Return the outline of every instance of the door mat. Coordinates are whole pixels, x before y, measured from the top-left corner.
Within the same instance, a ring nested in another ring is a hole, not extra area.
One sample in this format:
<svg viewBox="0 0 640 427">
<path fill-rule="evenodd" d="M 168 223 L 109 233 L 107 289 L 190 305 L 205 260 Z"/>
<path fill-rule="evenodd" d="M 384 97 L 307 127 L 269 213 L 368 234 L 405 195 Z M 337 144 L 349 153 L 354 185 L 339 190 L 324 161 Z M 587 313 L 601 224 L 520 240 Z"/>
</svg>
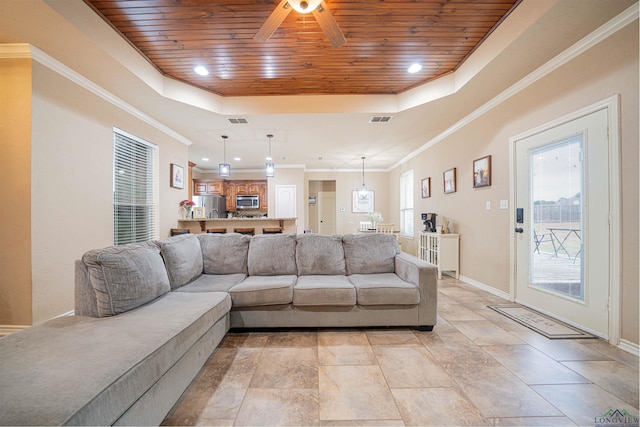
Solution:
<svg viewBox="0 0 640 427">
<path fill-rule="evenodd" d="M 537 332 L 550 339 L 575 339 L 596 338 L 596 337 L 583 331 L 521 305 L 497 305 L 488 307 Z"/>
</svg>

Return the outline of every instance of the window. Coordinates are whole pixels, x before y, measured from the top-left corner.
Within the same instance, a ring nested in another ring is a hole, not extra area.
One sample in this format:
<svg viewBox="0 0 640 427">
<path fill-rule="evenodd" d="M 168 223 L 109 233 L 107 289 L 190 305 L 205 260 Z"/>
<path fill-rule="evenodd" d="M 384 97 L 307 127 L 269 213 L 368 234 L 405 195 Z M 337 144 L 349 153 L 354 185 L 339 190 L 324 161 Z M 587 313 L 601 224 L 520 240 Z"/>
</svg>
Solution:
<svg viewBox="0 0 640 427">
<path fill-rule="evenodd" d="M 158 174 L 158 150 L 156 146 L 118 129 L 114 129 L 114 245 L 121 245 L 129 243 L 140 242 L 158 238 L 158 194 L 157 190 Z"/>
<path fill-rule="evenodd" d="M 414 232 L 414 215 L 413 210 L 414 206 L 413 197 L 413 170 L 409 170 L 401 174 L 400 179 L 400 199 L 401 219 L 400 228 L 401 236 L 411 238 L 413 238 Z"/>
</svg>

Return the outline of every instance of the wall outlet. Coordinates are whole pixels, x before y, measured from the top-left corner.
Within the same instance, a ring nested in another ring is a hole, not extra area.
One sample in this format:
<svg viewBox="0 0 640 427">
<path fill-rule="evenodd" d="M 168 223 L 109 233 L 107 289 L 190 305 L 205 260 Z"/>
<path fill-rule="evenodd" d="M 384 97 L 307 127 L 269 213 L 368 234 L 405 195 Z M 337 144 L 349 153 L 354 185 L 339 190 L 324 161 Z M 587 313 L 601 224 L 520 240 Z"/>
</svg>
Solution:
<svg viewBox="0 0 640 427">
<path fill-rule="evenodd" d="M 500 209 L 508 209 L 508 200 L 500 200 Z"/>
</svg>

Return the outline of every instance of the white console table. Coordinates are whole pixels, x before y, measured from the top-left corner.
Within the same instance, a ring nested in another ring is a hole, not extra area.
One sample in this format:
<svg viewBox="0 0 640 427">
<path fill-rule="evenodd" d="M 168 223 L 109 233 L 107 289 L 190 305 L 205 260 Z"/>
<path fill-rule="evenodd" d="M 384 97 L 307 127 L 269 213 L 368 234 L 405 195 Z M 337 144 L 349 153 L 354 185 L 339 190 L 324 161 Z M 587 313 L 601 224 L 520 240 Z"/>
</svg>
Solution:
<svg viewBox="0 0 640 427">
<path fill-rule="evenodd" d="M 455 278 L 459 279 L 459 234 L 422 233 L 420 236 L 419 249 L 419 258 L 436 265 L 438 268 L 438 278 L 441 279 L 443 271 L 451 271 L 455 272 Z"/>
</svg>

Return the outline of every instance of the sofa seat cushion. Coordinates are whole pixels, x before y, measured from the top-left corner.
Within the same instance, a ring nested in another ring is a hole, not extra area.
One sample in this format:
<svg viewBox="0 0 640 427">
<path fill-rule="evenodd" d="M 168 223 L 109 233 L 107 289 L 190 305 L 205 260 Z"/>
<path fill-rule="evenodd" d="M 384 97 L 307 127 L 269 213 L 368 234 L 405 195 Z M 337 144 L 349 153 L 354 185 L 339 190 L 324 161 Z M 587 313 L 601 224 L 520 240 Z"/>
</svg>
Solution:
<svg viewBox="0 0 640 427">
<path fill-rule="evenodd" d="M 354 287 L 346 276 L 342 275 L 328 276 L 330 275 L 307 275 L 309 276 L 299 276 L 293 291 L 293 304 L 297 306 L 317 306 L 321 305 L 328 306 L 352 306 L 356 304 L 356 291 Z"/>
<path fill-rule="evenodd" d="M 399 246 L 395 236 L 390 234 L 376 233 L 369 234 L 347 235 L 343 236 L 343 242 L 347 275 L 358 274 L 393 273 L 395 266 L 395 256 L 400 253 Z"/>
<path fill-rule="evenodd" d="M 157 241 L 156 243 L 160 248 L 160 253 L 164 261 L 170 281 L 171 289 L 174 290 L 190 282 L 201 275 L 203 271 L 203 263 L 202 252 L 199 240 L 194 234 L 184 234 Z"/>
<path fill-rule="evenodd" d="M 170 291 L 170 282 L 164 262 L 160 254 L 160 248 L 153 242 L 140 243 L 109 247 L 89 251 L 83 255 L 82 260 L 88 268 L 90 284 L 95 294 L 98 314 L 101 317 L 113 316 L 138 307 Z"/>
<path fill-rule="evenodd" d="M 326 235 L 307 233 L 309 234 L 301 234 L 297 236 L 296 250 L 295 255 L 298 273 L 299 276 L 310 275 L 345 275 L 346 271 L 343 246 L 342 241 L 342 236 L 338 235 Z"/>
<path fill-rule="evenodd" d="M 295 257 L 296 243 L 296 234 L 260 234 L 251 238 L 248 255 L 248 270 L 250 276 L 268 276 L 297 275 L 297 270 Z"/>
<path fill-rule="evenodd" d="M 171 292 L 146 305 L 117 316 L 106 318 L 93 318 L 77 316 L 59 317 L 0 339 L 0 384 L 11 384 L 11 387 L 0 387 L 0 420 L 7 425 L 111 425 L 173 366 L 202 336 L 227 315 L 231 307 L 231 301 L 227 293 L 201 293 Z"/>
<path fill-rule="evenodd" d="M 201 245 L 204 270 L 205 274 L 227 275 L 228 274 L 247 274 L 248 270 L 248 250 L 251 237 L 247 235 L 237 234 L 222 234 L 206 233 L 197 235 Z"/>
<path fill-rule="evenodd" d="M 294 275 L 284 275 L 280 276 L 249 276 L 242 282 L 232 287 L 229 292 L 231 296 L 234 307 L 260 306 L 269 305 L 290 304 L 293 299 L 293 290 L 297 277 Z"/>
<path fill-rule="evenodd" d="M 418 287 L 410 283 L 403 280 L 393 273 L 383 273 L 379 274 L 355 274 L 347 277 L 355 287 L 357 294 L 357 303 L 360 305 L 415 305 L 420 303 L 420 293 Z"/>
<path fill-rule="evenodd" d="M 246 274 L 204 274 L 192 282 L 176 290 L 178 292 L 227 292 L 234 286 L 242 282 L 246 278 Z"/>
</svg>

